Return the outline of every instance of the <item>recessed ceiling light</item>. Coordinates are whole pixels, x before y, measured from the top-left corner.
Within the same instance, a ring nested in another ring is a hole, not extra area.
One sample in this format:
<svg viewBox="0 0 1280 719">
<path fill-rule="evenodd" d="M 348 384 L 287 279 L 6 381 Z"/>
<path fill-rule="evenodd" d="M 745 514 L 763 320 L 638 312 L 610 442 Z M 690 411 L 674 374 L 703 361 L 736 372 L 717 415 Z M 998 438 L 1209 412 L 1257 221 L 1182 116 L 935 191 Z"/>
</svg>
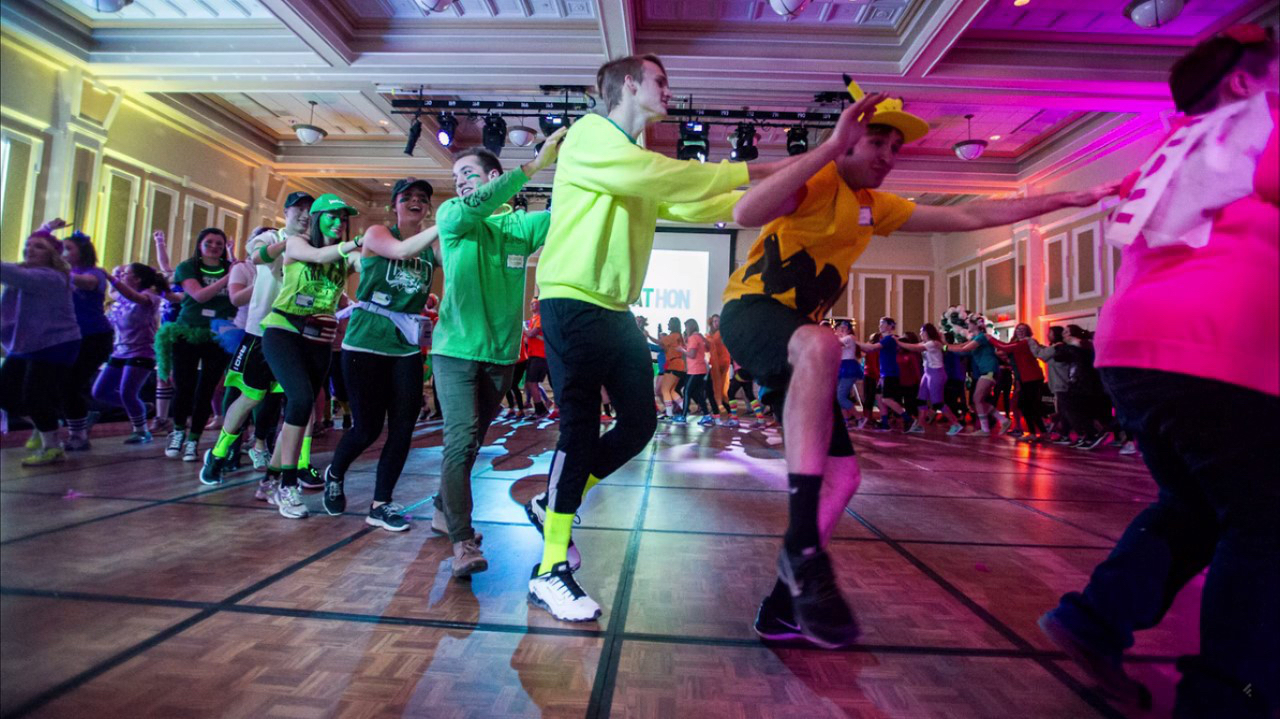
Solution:
<svg viewBox="0 0 1280 719">
<path fill-rule="evenodd" d="M 382 183 L 384 187 L 391 187 L 392 185 L 392 183 L 388 182 L 384 182 Z"/>
<path fill-rule="evenodd" d="M 388 120 L 385 119 L 381 119 L 377 122 L 381 125 L 386 126 L 390 124 Z"/>
<path fill-rule="evenodd" d="M 993 141 L 1001 139 L 1002 135 L 997 134 L 989 136 L 991 137 L 988 138 Z"/>
<path fill-rule="evenodd" d="M 1017 7 L 1025 6 L 1029 4 L 1030 0 L 1014 0 L 1013 5 Z"/>
<path fill-rule="evenodd" d="M 917 199 L 914 197 L 908 197 L 907 200 L 910 201 L 914 201 Z"/>
</svg>

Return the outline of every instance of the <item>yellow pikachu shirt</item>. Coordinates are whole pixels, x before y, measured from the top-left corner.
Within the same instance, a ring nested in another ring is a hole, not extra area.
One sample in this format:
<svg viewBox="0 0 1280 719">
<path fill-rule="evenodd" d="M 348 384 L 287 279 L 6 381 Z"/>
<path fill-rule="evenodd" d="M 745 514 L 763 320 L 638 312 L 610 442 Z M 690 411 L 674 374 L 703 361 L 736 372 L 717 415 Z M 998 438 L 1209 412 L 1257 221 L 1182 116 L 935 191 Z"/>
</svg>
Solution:
<svg viewBox="0 0 1280 719">
<path fill-rule="evenodd" d="M 725 302 L 748 296 L 768 296 L 816 321 L 821 320 L 844 292 L 851 266 L 867 247 L 873 234 L 887 236 L 902 226 L 914 212 L 915 204 L 892 194 L 870 190 L 852 190 L 841 179 L 833 161 L 806 182 L 800 203 L 796 210 L 767 224 L 749 251 L 746 263 L 731 275 L 723 297 Z"/>
<path fill-rule="evenodd" d="M 624 311 L 639 298 L 649 264 L 657 218 L 694 223 L 728 220 L 741 193 L 731 191 L 749 181 L 746 164 L 723 162 L 715 164 L 675 160 L 640 147 L 614 122 L 600 115 L 588 115 L 575 122 L 564 139 L 559 152 L 553 186 L 551 219 L 546 242 L 536 270 L 541 299 L 564 298 L 585 301 L 613 311 Z"/>
</svg>

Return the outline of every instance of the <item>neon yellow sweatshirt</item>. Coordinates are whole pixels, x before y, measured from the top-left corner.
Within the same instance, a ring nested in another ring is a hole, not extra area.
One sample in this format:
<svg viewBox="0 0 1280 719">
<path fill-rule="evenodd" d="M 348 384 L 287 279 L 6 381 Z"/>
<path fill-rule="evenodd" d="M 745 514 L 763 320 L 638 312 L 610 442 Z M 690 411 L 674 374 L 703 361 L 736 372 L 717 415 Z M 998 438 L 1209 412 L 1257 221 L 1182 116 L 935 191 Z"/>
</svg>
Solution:
<svg viewBox="0 0 1280 719">
<path fill-rule="evenodd" d="M 553 185 L 551 221 L 546 243 L 538 264 L 537 278 L 541 298 L 566 298 L 588 302 L 611 310 L 624 311 L 639 298 L 649 262 L 657 218 L 693 223 L 731 220 L 732 208 L 743 193 L 731 191 L 749 181 L 747 166 L 742 163 L 703 164 L 696 161 L 678 161 L 640 147 L 609 118 L 589 114 L 572 125 L 561 146 Z"/>
</svg>

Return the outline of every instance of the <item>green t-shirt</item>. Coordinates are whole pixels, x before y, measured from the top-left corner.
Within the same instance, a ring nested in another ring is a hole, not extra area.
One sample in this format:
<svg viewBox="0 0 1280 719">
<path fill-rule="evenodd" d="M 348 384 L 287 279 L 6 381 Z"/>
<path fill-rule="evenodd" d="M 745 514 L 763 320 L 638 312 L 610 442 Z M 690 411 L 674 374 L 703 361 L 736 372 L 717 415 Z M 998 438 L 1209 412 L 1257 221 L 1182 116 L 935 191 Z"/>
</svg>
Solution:
<svg viewBox="0 0 1280 719">
<path fill-rule="evenodd" d="M 999 367 L 999 361 L 994 349 L 985 333 L 979 333 L 973 337 L 973 341 L 978 345 L 972 352 L 972 357 L 975 374 L 979 376 L 997 371 Z"/>
<path fill-rule="evenodd" d="M 550 212 L 513 212 L 505 204 L 529 179 L 518 168 L 484 185 L 467 197 L 450 199 L 442 205 L 437 216 L 444 275 L 444 292 L 433 338 L 432 353 L 468 360 L 500 364 L 514 364 L 518 359 L 525 294 L 527 257 L 544 245 L 550 223 Z"/>
<path fill-rule="evenodd" d="M 231 302 L 228 288 L 225 286 L 216 296 L 203 303 L 198 302 L 189 294 L 184 294 L 176 321 L 181 324 L 197 327 L 209 327 L 213 319 L 228 319 L 235 316 L 237 309 Z M 229 265 L 221 263 L 216 267 L 205 266 L 199 258 L 193 258 L 180 263 L 175 270 L 174 281 L 180 286 L 186 279 L 197 279 L 202 287 L 211 285 L 225 277 L 229 270 Z"/>
<path fill-rule="evenodd" d="M 340 259 L 337 264 L 343 269 L 340 274 L 327 265 L 313 266 L 305 262 L 295 262 L 284 266 L 281 287 L 272 306 L 272 311 L 265 316 L 261 324 L 263 330 L 274 327 L 294 332 L 299 331 L 286 319 L 277 312 L 298 316 L 310 316 L 333 315 L 343 290 L 343 283 L 338 277 L 346 278 L 345 261 Z"/>
<path fill-rule="evenodd" d="M 431 290 L 432 277 L 437 263 L 433 252 L 427 247 L 416 258 L 405 260 L 393 260 L 376 255 L 361 258 L 361 276 L 357 291 L 357 300 L 363 305 L 367 303 L 389 311 L 414 315 L 421 314 Z M 419 345 L 409 342 L 389 318 L 357 309 L 351 314 L 342 348 L 390 356 L 405 356 L 419 353 Z M 402 240 L 398 228 L 391 228 L 392 235 Z"/>
</svg>

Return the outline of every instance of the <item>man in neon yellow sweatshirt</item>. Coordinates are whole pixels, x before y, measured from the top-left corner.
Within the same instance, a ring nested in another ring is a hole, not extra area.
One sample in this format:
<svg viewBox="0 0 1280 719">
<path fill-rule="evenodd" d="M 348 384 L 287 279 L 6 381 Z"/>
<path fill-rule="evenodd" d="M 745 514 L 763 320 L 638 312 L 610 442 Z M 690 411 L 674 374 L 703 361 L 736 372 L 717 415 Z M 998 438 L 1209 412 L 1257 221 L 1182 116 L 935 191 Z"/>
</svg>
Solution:
<svg viewBox="0 0 1280 719">
<path fill-rule="evenodd" d="M 791 160 L 753 165 L 750 178 L 745 164 L 676 161 L 635 144 L 644 127 L 663 118 L 670 95 L 665 71 L 659 58 L 631 56 L 606 63 L 597 74 L 597 83 L 608 109 L 608 116 L 589 115 L 574 123 L 562 143 L 553 188 L 551 225 L 538 267 L 542 321 L 552 382 L 560 412 L 560 434 L 549 474 L 548 494 L 536 496 L 525 508 L 531 521 L 544 535 L 544 554 L 530 581 L 529 601 L 565 621 L 592 621 L 601 611 L 572 576 L 582 560 L 570 540 L 573 518 L 587 490 L 635 456 L 651 439 L 657 426 L 650 391 L 652 371 L 648 346 L 628 308 L 639 297 L 647 270 L 657 218 L 688 222 L 711 222 L 729 219 L 739 195 L 734 189 L 790 164 Z M 617 423 L 601 436 L 598 410 L 603 386 L 617 411 Z"/>
</svg>

